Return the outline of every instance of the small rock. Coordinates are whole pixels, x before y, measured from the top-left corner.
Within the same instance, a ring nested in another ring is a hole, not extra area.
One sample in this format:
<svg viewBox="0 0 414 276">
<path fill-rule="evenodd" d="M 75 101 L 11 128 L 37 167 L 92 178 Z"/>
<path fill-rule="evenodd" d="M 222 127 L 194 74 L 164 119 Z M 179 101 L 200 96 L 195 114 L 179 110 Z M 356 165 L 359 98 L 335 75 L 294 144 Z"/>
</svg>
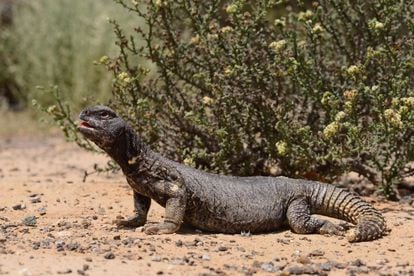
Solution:
<svg viewBox="0 0 414 276">
<path fill-rule="evenodd" d="M 40 197 L 35 197 L 30 199 L 31 203 L 40 203 L 41 201 Z"/>
<path fill-rule="evenodd" d="M 46 214 L 46 208 L 44 207 L 42 207 L 38 209 L 39 215 L 41 215 L 42 216 Z"/>
<path fill-rule="evenodd" d="M 270 263 L 264 263 L 260 265 L 260 268 L 265 271 L 268 272 L 277 272 L 277 270 L 273 264 L 274 263 L 268 262 Z"/>
<path fill-rule="evenodd" d="M 330 262 L 328 262 L 320 264 L 320 266 L 321 270 L 326 271 L 331 271 L 333 266 Z"/>
<path fill-rule="evenodd" d="M 162 257 L 160 256 L 156 256 L 152 258 L 152 261 L 157 262 L 161 262 L 162 261 Z"/>
<path fill-rule="evenodd" d="M 309 252 L 309 256 L 313 257 L 317 257 L 324 256 L 325 254 L 325 252 L 321 250 L 316 250 L 312 251 L 310 254 Z"/>
<path fill-rule="evenodd" d="M 75 242 L 67 244 L 66 248 L 71 251 L 74 251 L 80 247 L 80 244 L 78 242 Z"/>
<path fill-rule="evenodd" d="M 24 225 L 29 226 L 36 226 L 37 221 L 35 216 L 28 216 L 24 218 L 22 222 L 23 222 Z"/>
<path fill-rule="evenodd" d="M 310 264 L 311 262 L 311 261 L 308 257 L 304 256 L 300 256 L 295 260 L 299 263 L 304 264 Z"/>
<path fill-rule="evenodd" d="M 311 266 L 307 265 L 303 266 L 291 266 L 286 269 L 286 273 L 287 272 L 290 274 L 296 275 L 305 274 L 319 274 L 318 271 Z"/>
<path fill-rule="evenodd" d="M 89 228 L 91 224 L 92 223 L 88 220 L 87 219 L 83 219 L 81 222 L 82 227 L 85 229 Z"/>
<path fill-rule="evenodd" d="M 207 254 L 203 254 L 202 256 L 202 260 L 209 261 L 211 259 L 209 255 Z"/>
<path fill-rule="evenodd" d="M 399 262 L 395 265 L 398 267 L 406 267 L 410 265 L 411 264 L 407 261 L 405 262 Z"/>
<path fill-rule="evenodd" d="M 112 238 L 115 240 L 120 240 L 121 238 L 121 236 L 120 235 L 116 235 Z"/>
<path fill-rule="evenodd" d="M 228 250 L 229 249 L 225 246 L 219 246 L 218 249 L 218 251 L 224 252 Z"/>
<path fill-rule="evenodd" d="M 175 243 L 177 247 L 182 247 L 183 244 L 182 240 L 177 240 Z"/>
<path fill-rule="evenodd" d="M 72 273 L 72 270 L 68 268 L 68 269 L 63 270 L 59 271 L 57 271 L 57 274 L 68 274 Z"/>
<path fill-rule="evenodd" d="M 18 203 L 20 204 L 17 204 L 13 206 L 12 207 L 13 210 L 22 210 L 26 208 L 25 204 Z"/>
<path fill-rule="evenodd" d="M 107 252 L 106 254 L 105 252 L 104 258 L 107 259 L 114 259 L 115 257 L 115 255 L 111 252 Z"/>
<path fill-rule="evenodd" d="M 40 242 L 34 242 L 32 245 L 32 249 L 37 250 L 40 248 Z"/>
<path fill-rule="evenodd" d="M 187 263 L 181 258 L 174 258 L 171 260 L 171 264 L 174 265 L 184 265 Z"/>
<path fill-rule="evenodd" d="M 351 265 L 358 267 L 364 266 L 365 264 L 359 259 L 354 260 L 356 261 L 351 261 L 350 264 Z"/>
</svg>

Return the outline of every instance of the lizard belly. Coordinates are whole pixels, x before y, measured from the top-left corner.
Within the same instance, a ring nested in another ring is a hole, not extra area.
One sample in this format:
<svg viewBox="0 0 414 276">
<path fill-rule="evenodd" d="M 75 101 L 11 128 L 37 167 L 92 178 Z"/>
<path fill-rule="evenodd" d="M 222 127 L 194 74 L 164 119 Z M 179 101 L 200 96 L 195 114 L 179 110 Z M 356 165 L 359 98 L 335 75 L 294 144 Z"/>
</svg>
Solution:
<svg viewBox="0 0 414 276">
<path fill-rule="evenodd" d="M 187 198 L 187 204 L 185 216 L 185 222 L 197 228 L 208 231 L 225 233 L 256 232 L 267 232 L 279 229 L 284 226 L 286 219 L 282 201 L 278 202 L 274 199 L 270 201 L 266 199 L 267 203 L 257 199 L 235 200 L 230 199 L 222 200 L 219 199 L 215 200 L 198 198 L 192 194 L 189 201 Z"/>
</svg>

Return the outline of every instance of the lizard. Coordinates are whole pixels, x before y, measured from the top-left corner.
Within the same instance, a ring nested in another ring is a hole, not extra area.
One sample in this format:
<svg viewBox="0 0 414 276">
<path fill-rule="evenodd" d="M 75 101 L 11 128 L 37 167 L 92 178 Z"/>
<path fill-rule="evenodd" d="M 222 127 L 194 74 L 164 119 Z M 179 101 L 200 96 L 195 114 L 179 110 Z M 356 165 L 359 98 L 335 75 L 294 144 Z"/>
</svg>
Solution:
<svg viewBox="0 0 414 276">
<path fill-rule="evenodd" d="M 384 235 L 386 230 L 386 222 L 381 213 L 370 204 L 353 194 L 334 185 L 315 181 L 289 178 L 282 176 L 275 177 L 267 176 L 233 176 L 209 173 L 171 160 L 152 150 L 125 120 L 108 107 L 99 105 L 85 108 L 79 115 L 80 122 L 76 129 L 86 138 L 90 140 L 109 155 L 120 167 L 133 191 L 134 207 L 134 215 L 126 219 L 120 219 L 115 222 L 121 227 L 143 227 L 145 234 L 171 234 L 177 232 L 183 223 L 204 231 L 224 233 L 239 233 L 243 232 L 260 233 L 275 231 L 289 227 L 294 232 L 300 234 L 309 234 L 313 233 L 346 236 L 349 242 L 358 242 L 378 239 Z M 155 224 L 145 224 L 152 199 L 166 209 L 163 222 Z M 337 218 L 351 223 L 356 226 L 347 231 L 343 227 L 324 219 L 318 218 L 314 214 Z"/>
</svg>

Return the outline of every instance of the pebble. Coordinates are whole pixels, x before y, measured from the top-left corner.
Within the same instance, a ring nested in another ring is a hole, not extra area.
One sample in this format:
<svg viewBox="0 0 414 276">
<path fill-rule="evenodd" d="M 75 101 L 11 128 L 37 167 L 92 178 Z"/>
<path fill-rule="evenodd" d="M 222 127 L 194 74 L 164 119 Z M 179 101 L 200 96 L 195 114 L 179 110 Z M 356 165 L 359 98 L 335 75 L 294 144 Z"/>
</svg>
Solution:
<svg viewBox="0 0 414 276">
<path fill-rule="evenodd" d="M 312 251 L 310 254 L 309 252 L 309 256 L 313 257 L 317 257 L 324 256 L 325 254 L 325 252 L 321 250 L 316 250 Z"/>
<path fill-rule="evenodd" d="M 361 261 L 363 260 L 357 259 L 355 260 L 350 262 L 350 265 L 357 266 L 355 267 L 360 267 L 366 265 Z"/>
<path fill-rule="evenodd" d="M 68 269 L 63 270 L 59 271 L 57 271 L 57 274 L 68 274 L 72 273 L 72 270 L 68 268 Z"/>
<path fill-rule="evenodd" d="M 41 201 L 40 197 L 35 197 L 30 199 L 31 203 L 40 203 Z"/>
<path fill-rule="evenodd" d="M 13 205 L 12 208 L 14 210 L 22 210 L 26 208 L 25 204 L 19 203 L 20 204 Z"/>
<path fill-rule="evenodd" d="M 35 216 L 31 216 L 33 215 L 25 217 L 22 221 L 24 225 L 29 226 L 36 226 L 37 221 Z"/>
<path fill-rule="evenodd" d="M 289 272 L 287 273 L 295 275 L 306 274 L 315 274 L 319 275 L 323 274 L 321 273 L 316 269 L 311 266 L 307 265 L 303 266 L 291 266 L 287 268 L 286 267 L 286 272 Z"/>
<path fill-rule="evenodd" d="M 277 269 L 276 269 L 273 263 L 269 262 L 270 263 L 262 263 L 260 266 L 261 269 L 267 272 L 276 272 L 279 270 Z"/>
<path fill-rule="evenodd" d="M 209 255 L 207 254 L 203 254 L 202 256 L 202 260 L 210 261 L 209 260 L 211 259 Z"/>
<path fill-rule="evenodd" d="M 73 251 L 77 250 L 80 246 L 81 245 L 77 242 L 75 242 L 67 244 L 66 248 L 71 251 Z"/>
<path fill-rule="evenodd" d="M 300 256 L 295 260 L 299 263 L 304 264 L 310 264 L 311 262 L 311 260 L 306 256 Z"/>
<path fill-rule="evenodd" d="M 218 249 L 218 251 L 224 252 L 228 250 L 229 249 L 225 246 L 219 246 Z"/>
<path fill-rule="evenodd" d="M 64 251 L 65 242 L 61 240 L 59 240 L 55 242 L 55 245 L 58 252 L 63 251 Z"/>
<path fill-rule="evenodd" d="M 331 271 L 333 266 L 332 263 L 328 262 L 320 264 L 320 266 L 321 270 L 326 271 Z"/>
<path fill-rule="evenodd" d="M 157 262 L 161 262 L 162 261 L 162 257 L 160 256 L 156 256 L 152 258 L 152 261 Z"/>
<path fill-rule="evenodd" d="M 107 259 L 114 259 L 115 257 L 115 256 L 112 252 L 108 252 L 104 254 L 104 258 Z"/>
<path fill-rule="evenodd" d="M 42 207 L 38 209 L 39 215 L 41 215 L 42 216 L 46 214 L 46 208 L 44 207 Z"/>
</svg>

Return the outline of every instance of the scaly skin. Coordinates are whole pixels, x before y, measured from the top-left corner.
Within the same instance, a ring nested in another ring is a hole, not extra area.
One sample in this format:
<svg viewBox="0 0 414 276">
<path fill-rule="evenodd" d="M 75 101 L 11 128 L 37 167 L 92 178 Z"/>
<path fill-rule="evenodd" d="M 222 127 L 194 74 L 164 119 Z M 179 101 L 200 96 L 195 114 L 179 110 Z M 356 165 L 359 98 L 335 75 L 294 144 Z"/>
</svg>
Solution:
<svg viewBox="0 0 414 276">
<path fill-rule="evenodd" d="M 296 233 L 312 233 L 344 235 L 344 230 L 328 221 L 315 218 L 311 214 L 319 214 L 337 218 L 356 224 L 356 228 L 347 233 L 347 237 L 350 242 L 368 241 L 380 238 L 387 228 L 383 216 L 369 204 L 357 197 L 332 185 L 317 182 L 279 177 L 235 177 L 206 173 L 167 159 L 149 149 L 123 119 L 119 117 L 108 107 L 96 106 L 87 108 L 80 114 L 81 123 L 78 129 L 86 138 L 90 139 L 110 155 L 120 166 L 134 192 L 135 215 L 129 219 L 117 221 L 119 226 L 133 227 L 142 226 L 147 234 L 167 234 L 176 232 L 184 222 L 202 230 L 225 233 L 239 233 L 243 231 L 255 233 L 273 231 L 288 225 Z M 145 224 L 152 199 L 165 208 L 164 222 L 154 225 Z"/>
</svg>

